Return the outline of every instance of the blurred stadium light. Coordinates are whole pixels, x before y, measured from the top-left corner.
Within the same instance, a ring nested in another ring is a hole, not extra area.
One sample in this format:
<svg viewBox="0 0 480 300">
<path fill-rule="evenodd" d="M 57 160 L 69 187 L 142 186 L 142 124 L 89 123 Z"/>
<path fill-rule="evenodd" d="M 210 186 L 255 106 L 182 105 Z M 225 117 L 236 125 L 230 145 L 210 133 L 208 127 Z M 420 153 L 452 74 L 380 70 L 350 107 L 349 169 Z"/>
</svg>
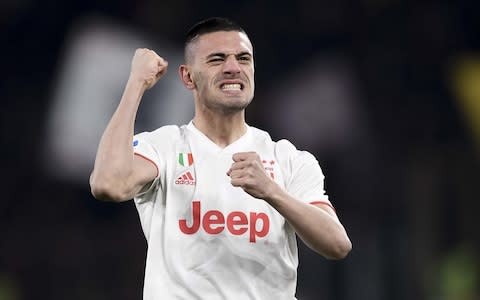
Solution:
<svg viewBox="0 0 480 300">
<path fill-rule="evenodd" d="M 460 108 L 463 113 L 466 126 L 470 131 L 473 140 L 477 147 L 477 153 L 480 153 L 480 55 L 478 54 L 465 55 L 461 55 L 456 58 L 453 65 L 452 80 L 455 97 Z"/>
</svg>

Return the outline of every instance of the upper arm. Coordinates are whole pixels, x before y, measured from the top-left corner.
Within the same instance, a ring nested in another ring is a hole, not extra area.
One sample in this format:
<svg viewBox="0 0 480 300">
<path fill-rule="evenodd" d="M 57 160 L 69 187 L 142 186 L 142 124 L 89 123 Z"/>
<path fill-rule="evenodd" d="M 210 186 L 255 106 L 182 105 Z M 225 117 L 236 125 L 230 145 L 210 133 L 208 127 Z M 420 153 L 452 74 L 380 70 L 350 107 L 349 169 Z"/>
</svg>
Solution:
<svg viewBox="0 0 480 300">
<path fill-rule="evenodd" d="M 291 195 L 301 201 L 317 207 L 323 210 L 337 219 L 337 217 L 335 209 L 331 203 L 328 196 L 325 192 L 324 185 L 324 181 L 325 177 L 317 160 L 312 154 L 306 151 L 299 151 L 289 142 L 285 140 L 278 141 L 278 153 L 283 154 L 284 160 L 286 163 L 284 169 L 288 175 L 285 182 L 287 190 Z"/>
<path fill-rule="evenodd" d="M 164 126 L 152 132 L 143 132 L 134 136 L 133 141 L 134 160 L 132 176 L 136 185 L 131 189 L 132 193 L 130 199 L 134 197 L 139 197 L 156 188 L 161 186 L 159 179 L 166 173 L 167 158 L 176 142 L 181 135 L 178 126 Z M 142 197 L 142 201 L 147 201 L 152 200 L 152 197 Z"/>
<path fill-rule="evenodd" d="M 290 163 L 290 168 L 289 177 L 286 184 L 287 185 L 287 189 L 291 195 L 300 200 L 312 204 L 318 204 L 326 206 L 332 206 L 325 192 L 324 185 L 324 178 L 325 178 L 317 160 L 310 153 L 302 151 L 297 153 L 296 157 L 293 157 Z"/>
<path fill-rule="evenodd" d="M 324 202 L 319 202 L 311 204 L 316 207 L 321 209 L 326 212 L 335 219 L 338 220 L 338 218 L 335 210 L 331 204 Z"/>
<path fill-rule="evenodd" d="M 148 160 L 137 155 L 134 155 L 132 166 L 127 176 L 118 177 L 112 176 L 99 176 L 95 168 L 90 177 L 90 185 L 92 194 L 96 199 L 106 201 L 123 202 L 134 198 L 138 194 L 153 181 L 157 176 L 157 171 L 156 164 Z"/>
<path fill-rule="evenodd" d="M 149 187 L 149 186 L 159 175 L 159 169 L 157 163 L 145 156 L 137 153 L 135 153 L 133 163 L 133 176 L 132 180 L 134 184 L 133 183 L 132 193 L 130 198 L 132 198 L 143 190 Z"/>
</svg>

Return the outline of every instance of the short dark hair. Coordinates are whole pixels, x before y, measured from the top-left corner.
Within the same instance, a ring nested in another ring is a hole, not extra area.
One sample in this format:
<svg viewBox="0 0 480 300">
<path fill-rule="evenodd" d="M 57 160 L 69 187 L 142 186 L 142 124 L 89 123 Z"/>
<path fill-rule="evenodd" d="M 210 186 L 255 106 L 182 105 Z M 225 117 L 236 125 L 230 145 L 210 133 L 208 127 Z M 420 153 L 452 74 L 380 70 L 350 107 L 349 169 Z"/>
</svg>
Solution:
<svg viewBox="0 0 480 300">
<path fill-rule="evenodd" d="M 184 47 L 185 60 L 188 60 L 187 53 L 189 44 L 200 36 L 206 34 L 221 31 L 235 31 L 243 33 L 247 35 L 244 29 L 232 20 L 222 17 L 213 17 L 200 21 L 192 26 L 187 32 Z"/>
<path fill-rule="evenodd" d="M 241 32 L 246 34 L 245 30 L 235 22 L 229 19 L 221 17 L 212 17 L 201 21 L 192 26 L 188 32 L 187 32 L 185 44 L 187 45 L 189 43 L 198 36 L 209 33 L 220 31 L 236 31 Z"/>
</svg>

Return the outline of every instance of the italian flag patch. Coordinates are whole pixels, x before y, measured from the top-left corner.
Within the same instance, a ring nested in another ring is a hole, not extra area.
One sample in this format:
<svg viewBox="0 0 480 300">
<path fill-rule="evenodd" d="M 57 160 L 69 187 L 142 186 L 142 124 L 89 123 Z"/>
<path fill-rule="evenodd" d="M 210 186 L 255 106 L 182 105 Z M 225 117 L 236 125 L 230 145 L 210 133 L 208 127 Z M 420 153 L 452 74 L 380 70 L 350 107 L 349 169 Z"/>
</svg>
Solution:
<svg viewBox="0 0 480 300">
<path fill-rule="evenodd" d="M 192 153 L 179 153 L 178 161 L 180 165 L 185 166 L 191 166 L 193 163 L 193 157 Z"/>
</svg>

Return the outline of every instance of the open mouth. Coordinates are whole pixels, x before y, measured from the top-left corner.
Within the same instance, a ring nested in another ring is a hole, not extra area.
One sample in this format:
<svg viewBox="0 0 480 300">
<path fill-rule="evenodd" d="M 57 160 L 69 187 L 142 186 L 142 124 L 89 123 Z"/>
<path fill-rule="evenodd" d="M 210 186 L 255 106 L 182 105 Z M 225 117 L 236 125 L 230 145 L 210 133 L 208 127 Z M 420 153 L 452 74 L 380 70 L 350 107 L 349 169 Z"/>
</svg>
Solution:
<svg viewBox="0 0 480 300">
<path fill-rule="evenodd" d="M 220 87 L 222 91 L 239 91 L 243 90 L 244 87 L 243 84 L 239 83 L 225 83 L 220 86 Z"/>
</svg>

